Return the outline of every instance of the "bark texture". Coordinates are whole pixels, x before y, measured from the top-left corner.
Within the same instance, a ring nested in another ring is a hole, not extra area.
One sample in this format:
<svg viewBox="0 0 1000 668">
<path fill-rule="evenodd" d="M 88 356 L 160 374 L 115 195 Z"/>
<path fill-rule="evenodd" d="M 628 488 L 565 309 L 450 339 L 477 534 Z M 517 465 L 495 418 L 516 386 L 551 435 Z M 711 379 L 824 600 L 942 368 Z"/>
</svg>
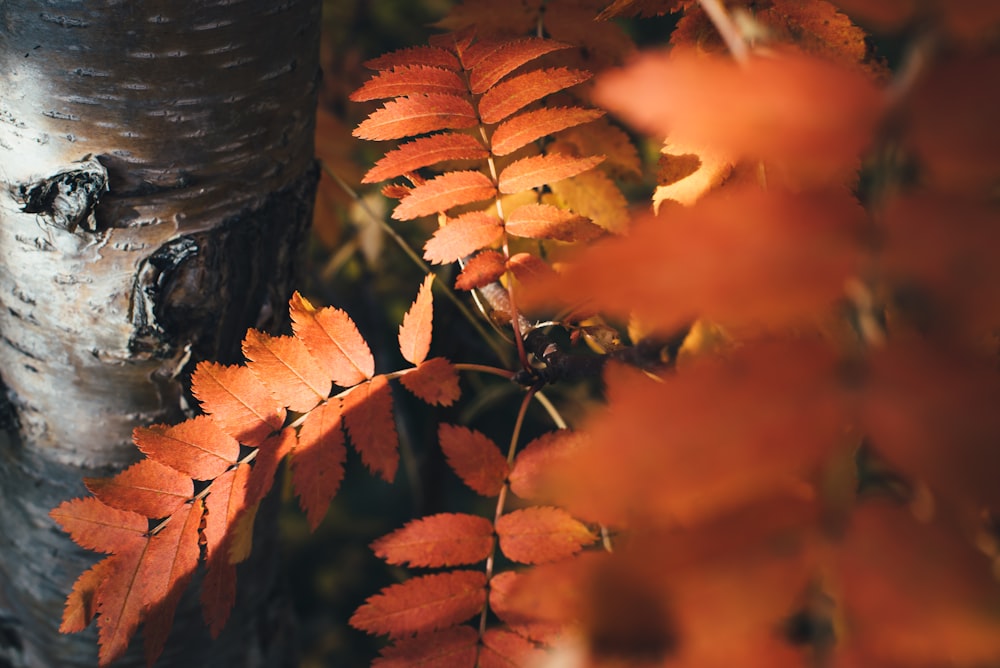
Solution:
<svg viewBox="0 0 1000 668">
<path fill-rule="evenodd" d="M 61 636 L 56 632 L 67 588 L 94 558 L 73 547 L 46 516 L 54 504 L 83 492 L 81 477 L 111 473 L 137 458 L 130 434 L 136 424 L 178 420 L 186 409 L 182 381 L 196 359 L 233 360 L 247 326 L 269 327 L 285 310 L 296 253 L 310 218 L 317 175 L 312 155 L 319 23 L 319 0 L 0 0 L 0 374 L 4 385 L 10 442 L 0 448 L 0 666 L 95 666 L 96 649 L 93 634 Z M 194 600 L 178 613 L 175 632 L 161 665 L 255 665 L 282 665 L 265 654 L 279 644 L 256 632 L 271 613 L 271 561 L 265 539 L 250 577 L 241 578 L 241 600 L 227 630 L 231 642 L 206 643 Z M 139 664 L 138 654 L 120 665 Z"/>
</svg>

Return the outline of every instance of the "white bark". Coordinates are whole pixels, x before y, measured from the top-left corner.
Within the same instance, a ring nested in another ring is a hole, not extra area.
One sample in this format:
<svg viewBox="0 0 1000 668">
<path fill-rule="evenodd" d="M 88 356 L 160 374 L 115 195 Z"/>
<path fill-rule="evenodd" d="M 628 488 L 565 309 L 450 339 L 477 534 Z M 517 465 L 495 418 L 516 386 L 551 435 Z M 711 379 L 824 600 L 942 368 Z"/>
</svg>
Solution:
<svg viewBox="0 0 1000 668">
<path fill-rule="evenodd" d="M 199 357 L 232 358 L 245 327 L 269 324 L 270 315 L 284 311 L 295 252 L 310 215 L 316 176 L 312 156 L 319 17 L 317 0 L 0 0 L 0 372 L 18 429 L 0 461 L 0 657 L 4 657 L 5 629 L 17 636 L 8 655 L 31 666 L 93 664 L 93 657 L 54 632 L 67 588 L 89 560 L 57 533 L 44 513 L 58 501 L 81 493 L 80 477 L 119 469 L 137 457 L 130 435 L 136 425 L 179 418 L 183 407 L 182 373 Z"/>
</svg>

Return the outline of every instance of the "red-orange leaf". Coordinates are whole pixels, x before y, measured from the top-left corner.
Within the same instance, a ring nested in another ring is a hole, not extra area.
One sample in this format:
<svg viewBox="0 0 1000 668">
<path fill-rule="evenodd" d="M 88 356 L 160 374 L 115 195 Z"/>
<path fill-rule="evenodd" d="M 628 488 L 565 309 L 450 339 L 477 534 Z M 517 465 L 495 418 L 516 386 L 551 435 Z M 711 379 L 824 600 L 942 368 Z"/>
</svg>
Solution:
<svg viewBox="0 0 1000 668">
<path fill-rule="evenodd" d="M 477 656 L 478 634 L 471 626 L 460 626 L 436 632 L 418 634 L 412 637 L 402 638 L 381 650 L 381 656 L 373 661 L 372 668 L 474 668 Z"/>
<path fill-rule="evenodd" d="M 199 416 L 173 426 L 157 425 L 136 428 L 133 433 L 133 439 L 138 449 L 149 457 L 178 470 L 194 479 L 203 480 L 213 479 L 238 460 L 239 444 L 233 437 L 226 433 L 208 416 Z"/>
<path fill-rule="evenodd" d="M 295 448 L 297 437 L 294 427 L 287 427 L 279 433 L 272 436 L 259 446 L 258 453 L 248 480 L 246 493 L 247 503 L 251 505 L 259 503 L 271 489 L 278 466 L 281 460 Z"/>
<path fill-rule="evenodd" d="M 484 93 L 508 74 L 520 66 L 545 54 L 570 47 L 570 45 L 539 37 L 528 37 L 500 43 L 490 52 L 477 61 L 470 75 L 470 89 L 473 94 Z"/>
<path fill-rule="evenodd" d="M 489 177 L 478 171 L 459 171 L 446 173 L 413 188 L 392 213 L 393 218 L 399 220 L 409 220 L 445 211 L 453 207 L 489 199 L 496 197 L 496 189 Z"/>
<path fill-rule="evenodd" d="M 782 325 L 803 321 L 812 322 L 843 294 L 845 281 L 859 270 L 860 255 L 857 239 L 866 213 L 846 190 L 792 194 L 775 189 L 765 192 L 755 187 L 736 187 L 702 197 L 693 207 L 673 210 L 669 226 L 651 214 L 638 218 L 627 237 L 600 240 L 578 256 L 574 262 L 545 288 L 553 300 L 586 300 L 604 312 L 627 318 L 633 314 L 650 329 L 669 332 L 699 316 L 729 325 L 746 323 Z"/>
<path fill-rule="evenodd" d="M 425 278 L 412 305 L 405 315 L 401 324 L 398 337 L 401 353 L 404 359 L 415 365 L 419 365 L 426 359 L 430 346 L 432 334 L 433 310 L 433 298 L 431 288 L 434 278 L 434 274 L 428 274 Z"/>
<path fill-rule="evenodd" d="M 137 513 L 108 507 L 93 496 L 66 501 L 48 513 L 77 544 L 89 550 L 101 552 L 107 554 L 122 552 L 139 548 L 145 543 L 148 526 L 147 518 Z"/>
<path fill-rule="evenodd" d="M 517 279 L 523 284 L 528 284 L 544 279 L 553 277 L 555 273 L 551 266 L 537 256 L 527 253 L 518 253 L 511 257 L 507 264 L 508 267 Z"/>
<path fill-rule="evenodd" d="M 185 586 L 196 566 L 199 554 L 198 539 L 198 526 L 201 518 L 200 505 L 194 504 L 187 511 L 180 513 L 160 532 L 114 556 L 109 576 L 99 587 L 96 593 L 96 610 L 98 614 L 99 664 L 105 667 L 123 654 L 143 615 L 151 606 L 165 602 L 169 607 L 175 593 Z"/>
<path fill-rule="evenodd" d="M 339 400 L 332 399 L 311 412 L 300 429 L 291 462 L 292 472 L 292 482 L 310 526 L 314 530 L 318 527 L 339 487 L 344 473 L 343 465 L 346 459 L 345 439 L 342 426 L 342 410 Z"/>
<path fill-rule="evenodd" d="M 604 160 L 603 156 L 592 156 L 580 158 L 558 153 L 553 153 L 548 155 L 532 156 L 520 159 L 507 166 L 499 175 L 498 186 L 501 193 L 508 194 L 518 193 L 577 175 L 590 169 Z"/>
<path fill-rule="evenodd" d="M 582 447 L 583 439 L 579 433 L 563 429 L 546 433 L 530 442 L 517 454 L 509 479 L 511 491 L 523 499 L 535 501 L 546 498 L 546 487 L 545 480 L 546 472 L 560 468 L 570 463 L 575 454 Z"/>
<path fill-rule="evenodd" d="M 295 336 L 301 339 L 309 350 L 323 367 L 325 373 L 340 387 L 350 387 L 374 375 L 374 359 L 367 344 L 346 312 L 332 307 L 327 307 L 317 310 L 296 291 L 290 301 L 290 310 Z"/>
<path fill-rule="evenodd" d="M 595 541 L 597 537 L 594 533 L 564 510 L 550 507 L 533 507 L 514 511 L 500 517 L 496 524 L 501 549 L 508 558 L 521 563 L 533 564 L 555 561 L 571 556 L 587 545 Z"/>
<path fill-rule="evenodd" d="M 145 653 L 149 666 L 161 654 L 172 626 L 175 609 L 192 578 L 200 557 L 200 538 L 199 529 L 204 513 L 204 502 L 196 498 L 189 506 L 174 514 L 165 528 L 153 538 L 148 555 L 151 561 L 147 576 L 150 592 L 145 601 L 147 608 L 143 632 Z"/>
<path fill-rule="evenodd" d="M 493 525 L 489 520 L 475 515 L 452 513 L 443 513 L 414 520 L 403 527 L 375 541 L 371 546 L 375 553 L 387 563 L 415 567 L 442 567 L 474 564 L 488 558 L 493 546 Z"/>
<path fill-rule="evenodd" d="M 399 461 L 398 442 L 393 415 L 391 389 L 384 375 L 374 376 L 370 382 L 360 384 L 343 398 L 344 413 L 343 418 L 353 447 L 361 456 L 363 462 L 371 470 L 390 483 L 394 479 Z"/>
<path fill-rule="evenodd" d="M 215 479 L 205 500 L 206 514 L 202 532 L 207 553 L 208 569 L 201 592 L 203 615 L 213 638 L 218 637 L 228 618 L 235 601 L 235 568 L 230 560 L 231 527 L 246 507 L 246 484 L 250 471 L 249 464 L 240 464 L 237 468 L 230 470 Z"/>
<path fill-rule="evenodd" d="M 508 472 L 508 465 L 499 448 L 493 441 L 480 432 L 456 425 L 443 424 L 439 425 L 439 439 L 441 447 L 451 467 L 467 486 L 483 496 L 496 496 L 502 488 Z"/>
<path fill-rule="evenodd" d="M 858 506 L 845 533 L 835 565 L 846 620 L 851 632 L 845 642 L 861 659 L 853 665 L 894 666 L 993 666 L 1000 657 L 1000 625 L 995 612 L 1000 601 L 1000 591 L 990 559 L 940 513 L 932 519 L 918 522 L 906 508 L 894 507 L 881 499 Z"/>
<path fill-rule="evenodd" d="M 526 204 L 516 209 L 509 215 L 505 226 L 507 232 L 516 236 L 540 239 L 550 239 L 567 242 L 582 241 L 590 241 L 604 234 L 604 230 L 585 217 L 555 206 L 544 204 Z"/>
<path fill-rule="evenodd" d="M 640 128 L 689 146 L 701 146 L 716 154 L 745 155 L 793 166 L 807 175 L 828 178 L 855 170 L 859 152 L 866 146 L 882 110 L 883 98 L 869 78 L 859 72 L 813 58 L 785 53 L 778 57 L 753 58 L 740 66 L 730 58 L 687 53 L 681 55 L 656 53 L 643 56 L 624 70 L 608 73 L 598 81 L 594 97 Z"/>
<path fill-rule="evenodd" d="M 382 71 L 369 80 L 360 88 L 349 95 L 351 100 L 357 102 L 411 95 L 423 93 L 437 93 L 461 95 L 467 92 L 467 88 L 458 74 L 451 70 L 423 65 L 403 65 Z"/>
<path fill-rule="evenodd" d="M 456 57 L 448 50 L 431 46 L 418 46 L 394 51 L 369 60 L 364 63 L 365 67 L 375 70 L 382 70 L 401 65 L 422 65 L 436 67 L 441 67 L 454 70 L 460 69 L 460 65 Z"/>
<path fill-rule="evenodd" d="M 478 668 L 515 668 L 539 664 L 545 657 L 545 653 L 532 642 L 517 634 L 499 629 L 490 629 L 485 632 L 482 639 L 483 647 L 480 653 Z"/>
<path fill-rule="evenodd" d="M 279 404 L 299 413 L 306 412 L 330 394 L 331 381 L 300 339 L 289 336 L 274 337 L 254 329 L 248 329 L 242 346 L 244 355 L 249 361 L 247 366 L 271 392 Z"/>
<path fill-rule="evenodd" d="M 507 155 L 538 139 L 571 127 L 592 121 L 602 116 L 605 112 L 599 110 L 576 107 L 547 107 L 526 112 L 509 118 L 497 127 L 491 139 L 493 154 L 500 156 Z"/>
<path fill-rule="evenodd" d="M 479 113 L 484 123 L 497 123 L 529 104 L 550 94 L 586 81 L 591 77 L 590 73 L 580 70 L 573 70 L 565 68 L 553 68 L 538 70 L 515 76 L 497 85 L 482 96 L 479 103 Z"/>
<path fill-rule="evenodd" d="M 96 591 L 96 604 L 99 646 L 98 663 L 103 668 L 122 656 L 127 648 L 130 639 L 138 627 L 142 610 L 142 601 L 135 586 L 142 583 L 139 579 L 144 556 L 149 542 L 144 542 L 112 557 L 110 562 L 113 573 Z"/>
<path fill-rule="evenodd" d="M 499 279 L 506 271 L 506 257 L 497 251 L 487 250 L 477 254 L 468 261 L 465 267 L 456 279 L 455 287 L 460 290 L 470 290 L 482 287 Z"/>
<path fill-rule="evenodd" d="M 502 223 L 495 214 L 484 212 L 470 212 L 448 220 L 446 224 L 438 228 L 424 246 L 424 259 L 436 264 L 455 262 L 486 246 L 491 245 L 499 239 L 503 230 Z"/>
<path fill-rule="evenodd" d="M 102 560 L 79 576 L 66 600 L 61 624 L 59 628 L 60 633 L 76 633 L 86 628 L 96 613 L 96 606 L 95 595 L 99 587 L 113 572 L 116 557 L 111 556 Z"/>
<path fill-rule="evenodd" d="M 428 132 L 449 129 L 460 129 L 474 126 L 478 121 L 476 112 L 468 101 L 455 95 L 441 94 L 425 94 L 401 98 L 387 102 L 384 107 L 374 112 L 354 130 L 353 135 L 361 139 L 374 140 L 399 139 Z"/>
<path fill-rule="evenodd" d="M 557 638 L 561 629 L 559 625 L 550 621 L 539 619 L 532 610 L 527 609 L 518 593 L 523 586 L 524 574 L 513 571 L 504 571 L 494 576 L 490 581 L 489 602 L 490 610 L 513 631 L 536 642 L 551 643 Z"/>
<path fill-rule="evenodd" d="M 383 589 L 380 593 L 367 599 L 366 603 L 358 608 L 350 619 L 351 626 L 374 634 L 388 634 L 393 638 L 421 632 L 446 628 L 470 618 L 481 610 L 486 598 L 486 577 L 481 571 L 455 571 L 415 578 Z"/>
<path fill-rule="evenodd" d="M 433 405 L 450 406 L 459 398 L 460 394 L 459 380 L 457 372 L 453 365 L 446 358 L 436 357 L 424 361 L 415 368 L 399 378 L 401 384 L 408 390 L 422 400 Z"/>
<path fill-rule="evenodd" d="M 269 391 L 246 366 L 225 366 L 212 362 L 203 361 L 198 364 L 191 378 L 192 392 L 202 403 L 202 407 L 222 429 L 245 445 L 257 446 L 273 432 L 281 429 L 285 416 L 285 409 L 279 406 Z"/>
<path fill-rule="evenodd" d="M 467 134 L 445 132 L 417 139 L 403 144 L 383 156 L 364 176 L 361 183 L 373 183 L 403 175 L 421 168 L 433 165 L 443 161 L 452 160 L 485 159 L 489 154 L 477 139 Z"/>
<path fill-rule="evenodd" d="M 187 475 L 150 459 L 145 459 L 126 469 L 112 478 L 85 478 L 84 482 L 90 492 L 102 502 L 114 508 L 137 512 L 149 518 L 158 518 L 168 516 L 193 495 L 193 486 L 191 478 Z"/>
</svg>

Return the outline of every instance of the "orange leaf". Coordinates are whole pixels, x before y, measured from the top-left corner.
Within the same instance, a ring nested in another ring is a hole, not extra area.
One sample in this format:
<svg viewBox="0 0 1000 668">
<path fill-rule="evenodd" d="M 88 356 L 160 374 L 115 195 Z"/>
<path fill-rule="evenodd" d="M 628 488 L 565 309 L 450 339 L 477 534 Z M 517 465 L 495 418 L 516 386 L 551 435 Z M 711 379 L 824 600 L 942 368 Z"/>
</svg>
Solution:
<svg viewBox="0 0 1000 668">
<path fill-rule="evenodd" d="M 147 428 L 139 427 L 134 430 L 133 439 L 138 449 L 149 457 L 180 471 L 196 480 L 209 480 L 216 477 L 237 461 L 239 454 L 239 443 L 231 436 L 225 432 L 209 417 L 202 415 L 173 426 L 153 425 Z"/>
<path fill-rule="evenodd" d="M 409 220 L 445 211 L 453 207 L 489 199 L 496 196 L 496 189 L 489 177 L 478 171 L 459 171 L 445 173 L 411 189 L 392 213 L 392 217 L 397 220 Z"/>
<path fill-rule="evenodd" d="M 500 517 L 495 524 L 501 549 L 507 557 L 517 562 L 531 564 L 555 561 L 571 556 L 577 552 L 584 546 L 595 541 L 598 537 L 581 523 L 564 510 L 550 507 L 533 507 L 511 512 Z"/>
<path fill-rule="evenodd" d="M 486 246 L 491 245 L 499 239 L 503 231 L 502 223 L 495 214 L 484 212 L 470 212 L 448 220 L 446 224 L 438 228 L 424 246 L 424 259 L 436 264 L 455 262 Z"/>
<path fill-rule="evenodd" d="M 949 526 L 940 515 L 932 522 L 919 522 L 904 509 L 884 503 L 870 503 L 857 508 L 837 556 L 837 580 L 844 588 L 839 600 L 844 617 L 846 647 L 841 649 L 854 655 L 857 665 L 928 666 L 933 665 L 994 666 L 1000 658 L 1000 624 L 996 612 L 1000 603 L 1000 590 L 989 558 L 973 546 L 957 527 Z"/>
<path fill-rule="evenodd" d="M 364 176 L 362 183 L 373 183 L 403 175 L 421 168 L 433 165 L 443 161 L 454 160 L 485 159 L 489 153 L 476 138 L 466 134 L 456 133 L 440 133 L 408 142 L 385 154 Z"/>
<path fill-rule="evenodd" d="M 162 652 L 173 623 L 174 613 L 181 597 L 191 580 L 200 557 L 200 538 L 199 529 L 204 513 L 204 502 L 196 498 L 188 507 L 173 515 L 169 524 L 158 534 L 150 548 L 153 553 L 159 553 L 148 573 L 153 594 L 148 601 L 150 608 L 146 613 L 143 633 L 145 653 L 148 665 L 152 665 Z"/>
<path fill-rule="evenodd" d="M 534 255 L 527 253 L 518 253 L 511 257 L 507 264 L 508 267 L 517 279 L 523 284 L 527 284 L 540 281 L 547 278 L 552 278 L 556 272 L 542 259 Z"/>
<path fill-rule="evenodd" d="M 112 478 L 85 478 L 84 482 L 90 492 L 104 504 L 118 509 L 137 512 L 149 518 L 161 518 L 171 514 L 183 503 L 191 498 L 194 492 L 191 478 L 187 475 L 150 459 L 145 459 L 126 469 Z"/>
<path fill-rule="evenodd" d="M 60 633 L 74 633 L 84 630 L 93 618 L 96 612 L 95 594 L 104 581 L 114 572 L 115 557 L 111 556 L 102 560 L 79 576 L 66 600 L 61 624 L 59 628 Z"/>
<path fill-rule="evenodd" d="M 424 361 L 415 368 L 399 377 L 400 382 L 406 389 L 425 402 L 433 405 L 450 406 L 459 398 L 460 394 L 459 380 L 457 372 L 453 365 L 445 358 L 435 357 Z"/>
<path fill-rule="evenodd" d="M 636 221 L 628 237 L 597 241 L 563 272 L 538 289 L 560 300 L 584 300 L 597 309 L 626 318 L 632 315 L 656 331 L 671 332 L 698 316 L 729 325 L 752 323 L 778 326 L 805 321 L 826 312 L 843 294 L 845 281 L 859 270 L 861 255 L 857 240 L 866 214 L 847 191 L 789 194 L 778 191 L 763 192 L 754 187 L 724 189 L 702 199 L 693 207 L 674 210 L 668 226 L 650 213 Z"/>
<path fill-rule="evenodd" d="M 359 385 L 343 397 L 344 412 L 343 417 L 352 444 L 366 466 L 373 472 L 378 474 L 388 482 L 393 482 L 399 462 L 398 441 L 394 420 L 391 389 L 384 375 L 378 375 L 367 382 Z"/>
<path fill-rule="evenodd" d="M 507 166 L 499 175 L 498 186 L 501 193 L 512 194 L 521 192 L 574 176 L 590 169 L 604 160 L 603 156 L 594 156 L 578 158 L 558 153 L 552 153 L 547 155 L 533 156 L 520 159 Z"/>
<path fill-rule="evenodd" d="M 574 126 L 592 121 L 602 116 L 605 112 L 599 110 L 576 107 L 548 107 L 526 112 L 510 118 L 499 125 L 492 136 L 491 143 L 493 154 L 499 156 L 508 155 L 530 143 L 551 134 Z"/>
<path fill-rule="evenodd" d="M 105 667 L 124 653 L 145 611 L 155 604 L 159 604 L 185 586 L 196 566 L 199 554 L 197 530 L 201 516 L 201 506 L 194 503 L 184 516 L 175 517 L 161 532 L 146 539 L 114 557 L 110 567 L 114 570 L 96 591 L 96 609 L 98 613 L 99 664 Z M 173 597 L 165 603 L 171 605 Z"/>
<path fill-rule="evenodd" d="M 881 95 L 869 79 L 857 71 L 801 55 L 784 54 L 779 57 L 752 59 L 743 67 L 730 59 L 686 52 L 679 55 L 654 54 L 642 56 L 625 69 L 602 76 L 595 90 L 596 99 L 637 127 L 688 146 L 702 146 L 716 154 L 745 156 L 794 165 L 801 174 L 824 180 L 853 173 L 861 150 L 866 146 L 883 107 Z"/>
<path fill-rule="evenodd" d="M 699 359 L 657 383 L 635 369 L 613 365 L 606 368 L 607 411 L 595 413 L 584 430 L 586 441 L 561 467 L 548 470 L 544 477 L 560 502 L 576 516 L 607 525 L 644 520 L 651 523 L 690 526 L 766 496 L 811 494 L 803 482 L 833 453 L 856 443 L 850 431 L 849 394 L 839 385 L 839 361 L 830 346 L 816 341 L 779 340 L 747 345 L 725 359 Z M 726 420 L 704 420 L 706 406 L 715 415 L 726 415 Z"/>
<path fill-rule="evenodd" d="M 1000 101 L 993 86 L 980 85 L 986 81 L 997 81 L 1000 76 L 1000 56 L 994 50 L 984 53 L 947 60 L 932 68 L 915 84 L 909 119 L 909 139 L 920 161 L 923 182 L 952 191 L 975 195 L 988 193 L 1000 179 L 1000 141 L 995 130 L 995 120 L 1000 114 Z M 993 20 L 1000 22 L 1000 13 Z"/>
<path fill-rule="evenodd" d="M 466 485 L 481 495 L 489 497 L 499 494 L 508 473 L 508 465 L 499 448 L 493 441 L 480 432 L 459 426 L 441 423 L 438 432 L 440 445 L 451 467 Z"/>
<path fill-rule="evenodd" d="M 129 640 L 138 628 L 142 609 L 142 602 L 136 587 L 147 544 L 141 544 L 110 558 L 109 563 L 113 573 L 96 591 L 96 604 L 99 648 L 97 664 L 103 668 L 122 656 L 127 648 Z"/>
<path fill-rule="evenodd" d="M 259 446 L 257 455 L 247 483 L 246 495 L 248 504 L 255 504 L 262 500 L 271 489 L 278 466 L 281 460 L 295 448 L 297 441 L 297 436 L 294 427 L 287 427 L 280 432 L 272 436 Z M 318 406 L 314 411 L 321 410 Z"/>
<path fill-rule="evenodd" d="M 698 147 L 685 146 L 667 141 L 661 150 L 657 180 L 658 185 L 652 197 L 654 212 L 658 212 L 662 202 L 669 200 L 687 206 L 693 205 L 696 201 L 723 182 L 732 170 L 732 157 L 726 153 Z"/>
<path fill-rule="evenodd" d="M 383 589 L 380 593 L 367 599 L 366 603 L 358 608 L 349 620 L 352 627 L 371 633 L 388 634 L 394 638 L 421 632 L 446 628 L 470 618 L 481 610 L 486 598 L 486 578 L 482 572 L 470 571 L 455 571 L 415 578 Z"/>
<path fill-rule="evenodd" d="M 461 67 L 455 55 L 448 50 L 431 46 L 417 46 L 394 51 L 369 60 L 364 63 L 365 67 L 375 70 L 382 70 L 405 65 L 421 65 L 433 67 L 441 67 L 457 71 Z"/>
<path fill-rule="evenodd" d="M 516 236 L 540 239 L 552 239 L 565 242 L 590 241 L 604 234 L 604 230 L 584 217 L 554 206 L 545 204 L 527 204 L 515 209 L 507 219 L 505 227 L 507 232 Z"/>
<path fill-rule="evenodd" d="M 224 366 L 218 363 L 203 361 L 198 364 L 191 378 L 191 389 L 202 405 L 203 410 L 225 431 L 245 445 L 257 446 L 273 432 L 281 429 L 285 416 L 284 407 L 279 407 L 271 394 L 250 369 L 244 366 Z"/>
<path fill-rule="evenodd" d="M 561 131 L 547 148 L 547 152 L 560 152 L 577 156 L 602 155 L 606 158 L 601 167 L 602 172 L 617 178 L 626 178 L 633 181 L 643 173 L 643 168 L 638 151 L 632 140 L 626 132 L 603 116 L 602 118 Z"/>
<path fill-rule="evenodd" d="M 248 329 L 242 346 L 244 355 L 249 361 L 247 365 L 278 402 L 293 411 L 301 413 L 308 411 L 329 395 L 331 388 L 330 378 L 323 373 L 319 364 L 299 338 L 288 336 L 274 337 L 254 329 Z"/>
<path fill-rule="evenodd" d="M 550 94 L 586 81 L 592 76 L 589 72 L 564 68 L 553 68 L 533 71 L 513 77 L 488 90 L 479 101 L 479 113 L 483 123 L 498 123 L 527 105 Z"/>
<path fill-rule="evenodd" d="M 698 0 L 615 0 L 597 16 L 596 20 L 604 21 L 617 17 L 630 17 L 639 16 L 647 18 L 657 16 L 661 16 L 684 9 L 694 4 Z"/>
<path fill-rule="evenodd" d="M 476 125 L 479 120 L 474 109 L 468 101 L 455 95 L 439 94 L 424 94 L 400 98 L 386 103 L 384 107 L 374 112 L 353 131 L 354 136 L 362 139 L 373 140 L 399 139 L 432 131 L 467 128 Z"/>
<path fill-rule="evenodd" d="M 73 541 L 86 549 L 107 554 L 125 552 L 140 548 L 145 544 L 148 527 L 148 519 L 137 513 L 109 507 L 92 496 L 63 502 L 49 513 L 50 517 L 57 522 L 64 531 L 68 533 Z"/>
<path fill-rule="evenodd" d="M 496 575 L 490 580 L 489 595 L 490 610 L 513 631 L 526 638 L 548 644 L 556 640 L 560 634 L 561 626 L 550 621 L 541 619 L 534 614 L 530 606 L 524 606 L 517 593 L 525 575 L 514 571 L 506 571 Z"/>
<path fill-rule="evenodd" d="M 342 426 L 342 410 L 339 400 L 332 399 L 325 404 L 316 408 L 310 413 L 301 427 L 291 461 L 293 485 L 312 530 L 318 527 L 338 489 L 344 474 L 343 466 L 346 459 L 345 439 Z"/>
<path fill-rule="evenodd" d="M 462 95 L 468 92 L 465 84 L 455 71 L 423 65 L 401 65 L 388 70 L 383 70 L 367 81 L 364 85 L 349 96 L 350 100 L 357 102 L 419 94 L 443 94 Z"/>
<path fill-rule="evenodd" d="M 546 493 L 545 476 L 547 472 L 569 464 L 576 453 L 583 445 L 583 437 L 577 432 L 566 430 L 560 430 L 544 434 L 528 443 L 517 455 L 509 478 L 511 489 L 516 495 L 524 499 L 536 501 L 547 498 Z"/>
<path fill-rule="evenodd" d="M 872 353 L 865 401 L 862 411 L 866 434 L 875 450 L 889 461 L 895 470 L 930 484 L 933 490 L 970 509 L 989 508 L 994 511 L 1000 510 L 1000 492 L 995 473 L 1000 465 L 1000 453 L 994 444 L 1000 441 L 1000 383 L 994 367 L 976 356 L 956 354 L 939 345 L 919 345 L 898 341 Z M 954 234 L 957 221 L 947 226 Z"/>
<path fill-rule="evenodd" d="M 486 250 L 477 254 L 470 259 L 455 281 L 455 287 L 460 290 L 470 290 L 483 287 L 499 279 L 506 271 L 506 257 L 501 253 L 491 250 Z"/>
<path fill-rule="evenodd" d="M 434 278 L 434 274 L 428 274 L 425 278 L 412 305 L 403 318 L 398 337 L 401 353 L 404 359 L 414 365 L 419 365 L 426 359 L 431 343 L 433 315 L 433 298 L 431 288 Z"/>
<path fill-rule="evenodd" d="M 340 387 L 351 387 L 374 375 L 374 359 L 368 345 L 347 313 L 331 306 L 316 310 L 300 293 L 294 292 L 290 304 L 293 330 L 323 367 L 324 372 Z"/>
<path fill-rule="evenodd" d="M 493 548 L 493 524 L 485 518 L 468 514 L 444 513 L 421 518 L 408 523 L 403 527 L 375 541 L 371 546 L 374 552 L 381 558 L 391 564 L 415 567 L 439 567 L 475 564 L 486 559 Z"/>
<path fill-rule="evenodd" d="M 478 60 L 472 69 L 470 76 L 470 89 L 473 94 L 483 93 L 493 86 L 505 76 L 522 65 L 550 52 L 570 48 L 570 45 L 539 37 L 528 37 L 500 43 L 490 52 Z"/>
<path fill-rule="evenodd" d="M 529 666 L 538 664 L 546 657 L 545 653 L 530 641 L 517 634 L 497 629 L 488 629 L 482 637 L 483 648 L 480 653 L 478 668 L 509 668 L 513 666 Z"/>
<path fill-rule="evenodd" d="M 250 471 L 249 464 L 241 464 L 215 479 L 205 500 L 206 513 L 202 534 L 204 538 L 208 563 L 208 571 L 204 580 L 200 597 L 205 621 L 213 638 L 217 638 L 228 619 L 235 601 L 236 592 L 235 569 L 230 559 L 231 529 L 237 519 L 246 508 L 246 484 Z"/>
<path fill-rule="evenodd" d="M 381 656 L 373 661 L 371 668 L 474 668 L 478 651 L 478 633 L 469 626 L 460 626 L 436 632 L 424 633 L 411 637 L 402 638 L 380 650 Z"/>
</svg>

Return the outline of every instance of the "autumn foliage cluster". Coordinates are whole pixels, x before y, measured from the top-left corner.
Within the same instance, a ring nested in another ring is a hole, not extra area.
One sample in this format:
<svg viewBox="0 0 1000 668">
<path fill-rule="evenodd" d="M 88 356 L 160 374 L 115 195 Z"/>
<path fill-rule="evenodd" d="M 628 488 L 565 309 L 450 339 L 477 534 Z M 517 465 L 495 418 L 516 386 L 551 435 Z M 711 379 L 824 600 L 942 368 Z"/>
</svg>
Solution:
<svg viewBox="0 0 1000 668">
<path fill-rule="evenodd" d="M 398 463 L 391 380 L 432 406 L 460 401 L 460 373 L 489 374 L 521 386 L 523 400 L 500 438 L 463 424 L 440 424 L 438 445 L 458 479 L 496 508 L 489 517 L 461 510 L 420 517 L 372 543 L 378 558 L 419 572 L 372 595 L 348 621 L 356 629 L 389 637 L 374 666 L 975 666 L 1000 664 L 1000 484 L 1000 384 L 996 363 L 1000 302 L 997 138 L 1000 12 L 988 3 L 826 0 L 533 0 L 512 4 L 468 0 L 455 7 L 428 44 L 387 54 L 366 63 L 374 74 L 351 98 L 375 106 L 353 134 L 363 140 L 396 142 L 363 178 L 394 200 L 394 221 L 434 221 L 422 257 L 433 265 L 456 265 L 455 279 L 426 276 L 397 337 L 406 369 L 376 373 L 373 354 L 346 312 L 292 296 L 292 336 L 247 332 L 244 365 L 198 364 L 191 385 L 204 413 L 179 424 L 137 428 L 134 442 L 146 458 L 112 478 L 86 481 L 92 496 L 63 503 L 51 515 L 82 547 L 109 555 L 80 577 L 68 598 L 62 631 L 79 631 L 97 616 L 102 666 L 121 656 L 141 622 L 150 663 L 162 649 L 179 595 L 204 563 L 201 601 L 212 633 L 223 627 L 235 596 L 236 567 L 251 551 L 254 516 L 283 460 L 309 524 L 318 526 L 341 483 L 348 442 L 372 472 L 392 482 Z M 434 288 L 453 299 L 452 284 L 518 354 L 514 369 L 430 356 Z M 666 50 L 634 54 L 617 17 L 678 16 Z M 603 402 L 569 426 L 545 389 L 599 376 Z M 631 210 L 619 186 L 642 179 L 642 163 L 630 135 L 660 151 L 652 199 Z M 889 69 L 853 20 L 909 36 L 899 64 Z M 555 429 L 522 443 L 524 411 L 536 400 L 547 409 Z"/>
</svg>

